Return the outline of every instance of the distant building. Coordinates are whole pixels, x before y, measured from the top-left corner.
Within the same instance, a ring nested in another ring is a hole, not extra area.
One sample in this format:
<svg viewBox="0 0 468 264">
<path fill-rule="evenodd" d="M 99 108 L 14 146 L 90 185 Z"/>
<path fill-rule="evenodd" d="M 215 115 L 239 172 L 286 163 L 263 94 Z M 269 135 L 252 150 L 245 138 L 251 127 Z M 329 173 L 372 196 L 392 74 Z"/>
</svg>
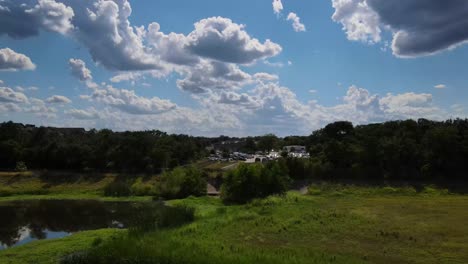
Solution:
<svg viewBox="0 0 468 264">
<path fill-rule="evenodd" d="M 285 151 L 289 153 L 304 153 L 306 152 L 306 148 L 305 146 L 295 145 L 290 145 L 292 146 L 287 146 L 283 147 L 283 151 Z"/>
<path fill-rule="evenodd" d="M 306 152 L 306 147 L 304 146 L 297 145 L 293 145 L 291 146 L 285 146 L 283 149 L 283 151 L 287 152 L 289 157 L 300 158 L 310 158 L 309 153 Z"/>
</svg>

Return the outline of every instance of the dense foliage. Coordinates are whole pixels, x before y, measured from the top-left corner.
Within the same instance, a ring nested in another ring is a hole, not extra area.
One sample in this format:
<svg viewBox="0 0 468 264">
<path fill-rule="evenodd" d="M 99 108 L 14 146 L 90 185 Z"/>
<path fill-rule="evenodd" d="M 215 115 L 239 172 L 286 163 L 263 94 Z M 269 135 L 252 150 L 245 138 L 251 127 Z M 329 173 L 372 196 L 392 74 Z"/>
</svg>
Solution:
<svg viewBox="0 0 468 264">
<path fill-rule="evenodd" d="M 11 170 L 41 169 L 58 170 L 91 171 L 142 172 L 154 173 L 188 164 L 209 154 L 208 146 L 224 152 L 239 151 L 250 153 L 274 149 L 278 150 L 287 145 L 305 145 L 311 157 L 310 159 L 287 158 L 285 162 L 291 178 L 296 179 L 320 178 L 329 180 L 334 179 L 370 180 L 441 181 L 466 180 L 468 167 L 468 120 L 452 120 L 438 122 L 421 119 L 419 120 L 393 121 L 376 124 L 354 126 L 349 122 L 344 121 L 332 123 L 308 136 L 295 136 L 280 138 L 270 134 L 256 137 L 234 138 L 223 136 L 212 138 L 194 137 L 183 135 L 171 135 L 158 131 L 130 132 L 114 132 L 107 130 L 64 129 L 17 124 L 11 122 L 0 124 L 0 169 Z"/>
<path fill-rule="evenodd" d="M 116 181 L 107 185 L 104 189 L 104 196 L 121 197 L 130 196 L 132 193 L 130 186 L 126 183 L 122 181 Z"/>
<path fill-rule="evenodd" d="M 18 168 L 39 169 L 85 171 L 89 170 L 94 171 L 143 172 L 153 173 L 165 168 L 171 168 L 189 163 L 205 155 L 205 141 L 190 136 L 182 135 L 171 135 L 158 131 L 128 132 L 113 132 L 109 130 L 93 130 L 87 131 L 77 128 L 61 128 L 37 127 L 9 122 L 0 124 L 0 169 L 13 169 Z"/>
<path fill-rule="evenodd" d="M 327 179 L 346 178 L 351 179 L 380 180 L 384 179 L 417 181 L 438 180 L 448 181 L 457 180 L 466 180 L 468 169 L 468 120 L 451 120 L 443 122 L 437 122 L 421 119 L 419 120 L 395 121 L 378 124 L 365 125 L 354 127 L 350 122 L 338 122 L 328 125 L 324 128 L 315 132 L 310 136 L 309 149 L 314 164 L 315 176 Z"/>
<path fill-rule="evenodd" d="M 281 161 L 267 163 L 266 165 L 260 164 L 255 164 L 249 165 L 245 164 L 241 164 L 236 168 L 226 173 L 222 187 L 222 198 L 224 202 L 239 203 L 243 203 L 255 198 L 262 198 L 274 194 L 281 194 L 287 191 L 290 179 L 288 175 L 288 171 L 286 165 L 282 159 Z"/>
<path fill-rule="evenodd" d="M 206 194 L 207 190 L 207 184 L 205 180 L 201 171 L 193 166 L 187 167 L 178 167 L 171 171 L 164 172 L 161 178 L 158 188 L 159 188 L 159 194 L 163 197 L 169 199 L 183 198 L 187 197 L 191 195 L 196 196 L 201 196 Z"/>
</svg>

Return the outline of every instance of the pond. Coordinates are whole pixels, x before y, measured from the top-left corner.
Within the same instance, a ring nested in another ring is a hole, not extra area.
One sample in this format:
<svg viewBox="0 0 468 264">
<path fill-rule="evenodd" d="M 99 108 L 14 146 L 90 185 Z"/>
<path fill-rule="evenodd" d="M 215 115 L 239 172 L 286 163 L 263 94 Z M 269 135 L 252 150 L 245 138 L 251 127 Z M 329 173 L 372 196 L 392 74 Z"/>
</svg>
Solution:
<svg viewBox="0 0 468 264">
<path fill-rule="evenodd" d="M 135 217 L 145 211 L 147 207 L 155 208 L 149 203 L 115 202 L 106 202 L 79 200 L 37 200 L 35 201 L 24 201 L 0 203 L 0 250 L 42 239 L 61 238 L 79 231 L 100 229 L 105 228 L 124 228 L 130 226 Z"/>
</svg>

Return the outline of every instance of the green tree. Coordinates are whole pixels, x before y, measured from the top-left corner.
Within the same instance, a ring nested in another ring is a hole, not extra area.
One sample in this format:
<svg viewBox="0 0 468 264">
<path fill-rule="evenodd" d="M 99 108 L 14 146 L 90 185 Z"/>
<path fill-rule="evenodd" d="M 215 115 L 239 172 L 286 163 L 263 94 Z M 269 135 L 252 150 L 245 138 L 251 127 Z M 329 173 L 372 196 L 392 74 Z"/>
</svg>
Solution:
<svg viewBox="0 0 468 264">
<path fill-rule="evenodd" d="M 162 197 L 170 199 L 179 198 L 183 198 L 187 197 L 191 195 L 198 196 L 202 196 L 206 194 L 207 190 L 207 184 L 203 176 L 203 173 L 196 167 L 191 166 L 186 168 L 178 167 L 171 171 L 165 171 L 161 177 L 160 188 L 160 193 Z"/>
</svg>

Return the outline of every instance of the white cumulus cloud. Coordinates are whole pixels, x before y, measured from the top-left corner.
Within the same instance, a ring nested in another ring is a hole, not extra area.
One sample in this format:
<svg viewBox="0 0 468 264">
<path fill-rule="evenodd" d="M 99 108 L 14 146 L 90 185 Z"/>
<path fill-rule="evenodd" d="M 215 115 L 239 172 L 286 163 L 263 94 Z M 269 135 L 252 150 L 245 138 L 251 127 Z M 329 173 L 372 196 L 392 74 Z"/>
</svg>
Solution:
<svg viewBox="0 0 468 264">
<path fill-rule="evenodd" d="M 17 92 L 12 89 L 8 87 L 0 87 L 0 103 L 26 103 L 29 101 L 28 100 L 27 96 L 23 93 L 21 92 Z"/>
<path fill-rule="evenodd" d="M 292 12 L 291 11 L 288 15 L 287 19 L 288 21 L 292 21 L 292 24 L 294 31 L 298 32 L 302 32 L 306 31 L 306 29 L 305 25 L 300 22 L 300 17 L 296 14 Z"/>
<path fill-rule="evenodd" d="M 98 119 L 99 117 L 99 113 L 94 108 L 84 109 L 77 109 L 73 108 L 65 112 L 65 114 L 72 116 L 74 118 L 81 120 L 89 120 Z"/>
<path fill-rule="evenodd" d="M 72 75 L 82 81 L 87 81 L 92 80 L 92 76 L 91 72 L 86 66 L 85 62 L 79 59 L 70 58 L 69 62 L 70 70 Z"/>
<path fill-rule="evenodd" d="M 283 5 L 281 0 L 273 0 L 272 4 L 274 13 L 278 15 L 282 12 L 283 8 Z"/>
<path fill-rule="evenodd" d="M 52 104 L 68 104 L 73 102 L 68 98 L 64 96 L 60 95 L 54 95 L 46 99 L 46 102 Z"/>
<path fill-rule="evenodd" d="M 14 70 L 12 71 L 21 70 L 33 70 L 37 67 L 36 66 L 31 60 L 29 57 L 23 54 L 15 52 L 15 51 L 9 48 L 3 48 L 5 49 L 0 49 L 0 70 Z"/>
</svg>

